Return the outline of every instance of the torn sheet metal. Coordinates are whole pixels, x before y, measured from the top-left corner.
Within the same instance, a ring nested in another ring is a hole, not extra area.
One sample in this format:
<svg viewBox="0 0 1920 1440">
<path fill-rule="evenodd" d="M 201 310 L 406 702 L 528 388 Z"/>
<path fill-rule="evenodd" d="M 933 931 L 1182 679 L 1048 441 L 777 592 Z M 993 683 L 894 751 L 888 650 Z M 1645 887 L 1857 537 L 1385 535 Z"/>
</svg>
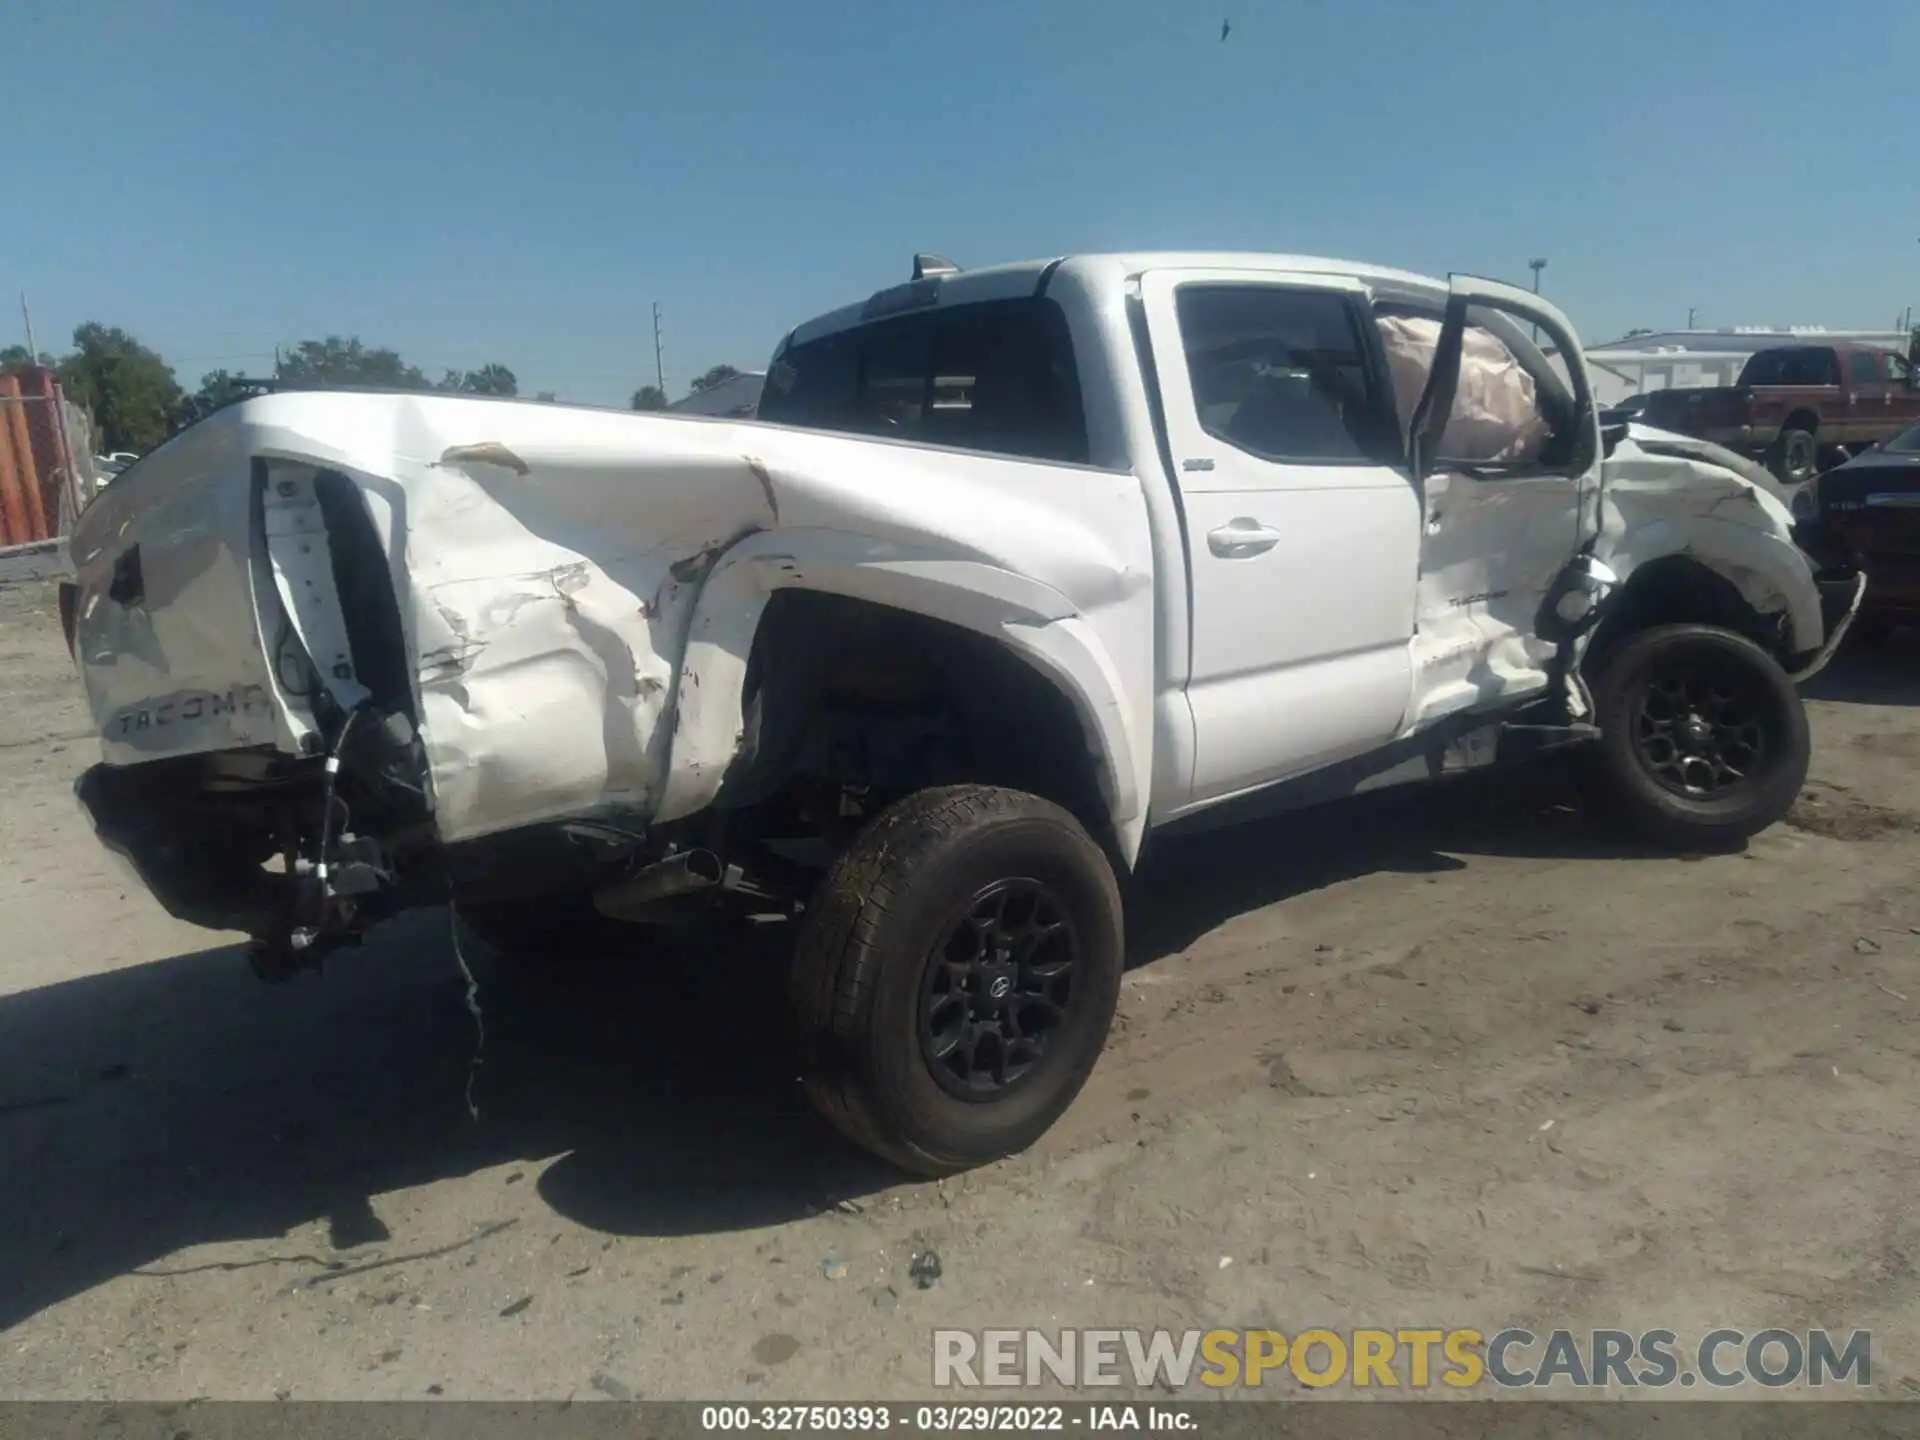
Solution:
<svg viewBox="0 0 1920 1440">
<path fill-rule="evenodd" d="M 596 812 L 650 820 L 675 776 L 706 799 L 740 738 L 742 678 L 758 605 L 789 584 L 874 599 L 1002 637 L 1058 682 L 1094 686 L 1076 699 L 1110 774 L 1121 829 L 1145 813 L 1153 676 L 1152 562 L 1139 480 L 1128 472 L 1076 471 L 1072 486 L 1034 484 L 1035 466 L 1022 461 L 759 425 L 445 396 L 291 393 L 253 398 L 210 417 L 143 461 L 140 492 L 88 515 L 74 546 L 99 612 L 82 629 L 103 661 L 82 665 L 97 712 L 144 706 L 180 678 L 245 682 L 260 701 L 245 730 L 170 731 L 168 753 L 188 754 L 266 740 L 295 750 L 297 698 L 276 683 L 256 619 L 281 613 L 272 565 L 254 549 L 251 460 L 260 455 L 337 471 L 354 483 L 384 544 L 401 615 L 438 831 L 447 842 Z M 154 574 L 191 602 L 164 610 L 107 602 L 113 566 L 133 542 L 160 556 Z M 748 585 L 712 588 L 695 645 L 693 620 L 717 565 L 750 537 L 763 537 Z M 155 527 L 195 537 L 187 549 Z M 151 756 L 111 748 L 112 762 Z"/>
<path fill-rule="evenodd" d="M 1453 472 L 1443 460 L 1424 481 L 1425 519 L 1414 657 L 1414 693 L 1404 728 L 1408 734 L 1456 712 L 1498 708 L 1547 688 L 1555 647 L 1538 637 L 1538 608 L 1569 555 L 1595 532 L 1595 496 L 1606 495 L 1595 554 L 1628 581 L 1637 566 L 1683 554 L 1726 578 L 1762 616 L 1785 615 L 1792 649 L 1809 652 L 1825 640 L 1811 564 L 1792 540 L 1792 518 L 1785 496 L 1767 472 L 1718 446 L 1635 425 L 1603 465 L 1601 486 L 1556 475 L 1505 475 L 1489 481 Z M 1469 326 L 1460 389 L 1442 451 L 1449 459 L 1493 461 L 1536 454 L 1547 433 L 1536 406 L 1535 383 L 1496 336 Z M 1423 392 L 1440 328 L 1438 321 L 1384 317 L 1379 324 L 1404 416 Z"/>
<path fill-rule="evenodd" d="M 1793 541 L 1793 515 L 1771 476 L 1748 474 L 1754 467 L 1718 447 L 1634 424 L 1605 463 L 1606 502 L 1595 554 L 1630 582 L 1634 568 L 1671 555 L 1688 555 L 1729 580 L 1761 616 L 1785 616 L 1791 649 L 1799 653 L 1817 650 L 1827 638 L 1811 561 Z"/>
</svg>

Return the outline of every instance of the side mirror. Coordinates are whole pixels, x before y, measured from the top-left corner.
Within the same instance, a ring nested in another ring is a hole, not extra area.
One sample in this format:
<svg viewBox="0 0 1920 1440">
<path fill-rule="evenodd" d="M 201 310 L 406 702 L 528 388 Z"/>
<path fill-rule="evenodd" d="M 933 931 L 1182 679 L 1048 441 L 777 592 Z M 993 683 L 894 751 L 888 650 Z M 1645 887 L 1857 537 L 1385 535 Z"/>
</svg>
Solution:
<svg viewBox="0 0 1920 1440">
<path fill-rule="evenodd" d="M 1603 424 L 1600 432 L 1603 458 L 1611 458 L 1621 441 L 1628 437 L 1629 424 L 1625 419 L 1611 423 Z"/>
</svg>

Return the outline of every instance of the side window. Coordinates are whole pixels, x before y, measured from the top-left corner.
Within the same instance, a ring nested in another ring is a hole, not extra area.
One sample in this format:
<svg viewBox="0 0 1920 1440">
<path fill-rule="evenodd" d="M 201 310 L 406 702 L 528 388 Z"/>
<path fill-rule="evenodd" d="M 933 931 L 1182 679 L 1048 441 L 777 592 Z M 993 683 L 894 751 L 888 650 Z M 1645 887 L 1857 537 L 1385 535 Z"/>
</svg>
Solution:
<svg viewBox="0 0 1920 1440">
<path fill-rule="evenodd" d="M 1817 386 L 1839 386 L 1841 379 L 1837 354 L 1830 350 L 1816 349 L 1797 352 L 1797 360 L 1789 363 L 1786 383 Z"/>
<path fill-rule="evenodd" d="M 1089 452 L 1078 379 L 1064 316 L 1051 300 L 1021 300 L 957 306 L 884 320 L 798 345 L 771 368 L 759 410 L 761 420 L 807 428 L 898 438 L 1028 458 L 1085 464 Z"/>
<path fill-rule="evenodd" d="M 1851 382 L 1855 387 L 1868 386 L 1877 386 L 1883 384 L 1875 354 L 1870 351 L 1860 350 L 1851 352 L 1849 359 L 1849 369 Z"/>
<path fill-rule="evenodd" d="M 1837 352 L 1824 348 L 1782 348 L 1756 353 L 1742 371 L 1741 384 L 1757 385 L 1837 386 L 1841 381 Z"/>
<path fill-rule="evenodd" d="M 1522 469 L 1556 468 L 1576 452 L 1569 396 L 1554 396 L 1543 388 L 1541 377 L 1523 365 L 1514 348 L 1483 315 L 1477 322 L 1471 311 L 1463 338 L 1460 373 L 1450 414 L 1434 453 L 1438 463 L 1511 466 Z M 1383 311 L 1376 320 L 1392 377 L 1401 425 L 1406 429 L 1428 382 L 1442 326 L 1439 316 Z M 1538 357 L 1544 374 L 1550 362 Z"/>
<path fill-rule="evenodd" d="M 1193 284 L 1176 290 L 1176 310 L 1199 422 L 1207 435 L 1271 461 L 1307 463 L 1391 462 L 1401 449 L 1386 396 L 1379 391 L 1351 302 L 1340 293 L 1243 284 Z"/>
</svg>

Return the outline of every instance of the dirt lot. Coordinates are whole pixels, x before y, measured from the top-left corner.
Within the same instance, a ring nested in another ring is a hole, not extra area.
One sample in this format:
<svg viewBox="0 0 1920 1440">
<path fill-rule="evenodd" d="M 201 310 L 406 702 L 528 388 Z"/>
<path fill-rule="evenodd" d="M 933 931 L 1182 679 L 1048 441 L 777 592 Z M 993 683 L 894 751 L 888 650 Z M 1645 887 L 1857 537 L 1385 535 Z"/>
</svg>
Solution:
<svg viewBox="0 0 1920 1440">
<path fill-rule="evenodd" d="M 1815 777 L 1795 817 L 1734 857 L 1659 859 L 1621 849 L 1585 823 L 1544 774 L 1359 805 L 1166 847 L 1140 878 L 1120 1028 L 1087 1093 L 1038 1152 L 945 1185 L 903 1184 L 842 1147 L 804 1109 L 781 1036 L 776 938 L 766 950 L 555 987 L 475 958 L 488 1027 L 475 1122 L 462 1101 L 474 1036 L 440 914 L 416 916 L 294 985 L 256 984 L 231 938 L 177 925 L 109 867 L 67 793 L 96 752 L 44 585 L 0 587 L 0 1225 L 0 1393 L 11 1397 L 906 1396 L 928 1391 L 933 1326 L 1531 1326 L 1871 1328 L 1876 1392 L 1920 1394 L 1919 1194 L 1920 838 L 1920 650 L 1851 658 L 1814 686 Z M 927 1290 L 907 1278 L 910 1257 L 933 1248 L 944 1274 Z"/>
</svg>

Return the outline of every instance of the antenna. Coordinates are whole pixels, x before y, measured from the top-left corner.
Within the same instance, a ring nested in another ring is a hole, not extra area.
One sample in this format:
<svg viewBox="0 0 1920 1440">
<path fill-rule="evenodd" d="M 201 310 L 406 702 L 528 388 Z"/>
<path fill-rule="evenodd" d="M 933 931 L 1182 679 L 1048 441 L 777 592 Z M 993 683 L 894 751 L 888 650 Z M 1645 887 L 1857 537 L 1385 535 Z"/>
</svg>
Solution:
<svg viewBox="0 0 1920 1440">
<path fill-rule="evenodd" d="M 662 403 L 667 399 L 664 377 L 663 345 L 661 323 L 661 307 L 657 300 L 653 305 L 652 313 L 656 354 L 656 380 Z"/>
<path fill-rule="evenodd" d="M 951 261 L 932 253 L 917 253 L 914 257 L 911 279 L 915 281 L 960 273 L 960 267 Z"/>
</svg>

